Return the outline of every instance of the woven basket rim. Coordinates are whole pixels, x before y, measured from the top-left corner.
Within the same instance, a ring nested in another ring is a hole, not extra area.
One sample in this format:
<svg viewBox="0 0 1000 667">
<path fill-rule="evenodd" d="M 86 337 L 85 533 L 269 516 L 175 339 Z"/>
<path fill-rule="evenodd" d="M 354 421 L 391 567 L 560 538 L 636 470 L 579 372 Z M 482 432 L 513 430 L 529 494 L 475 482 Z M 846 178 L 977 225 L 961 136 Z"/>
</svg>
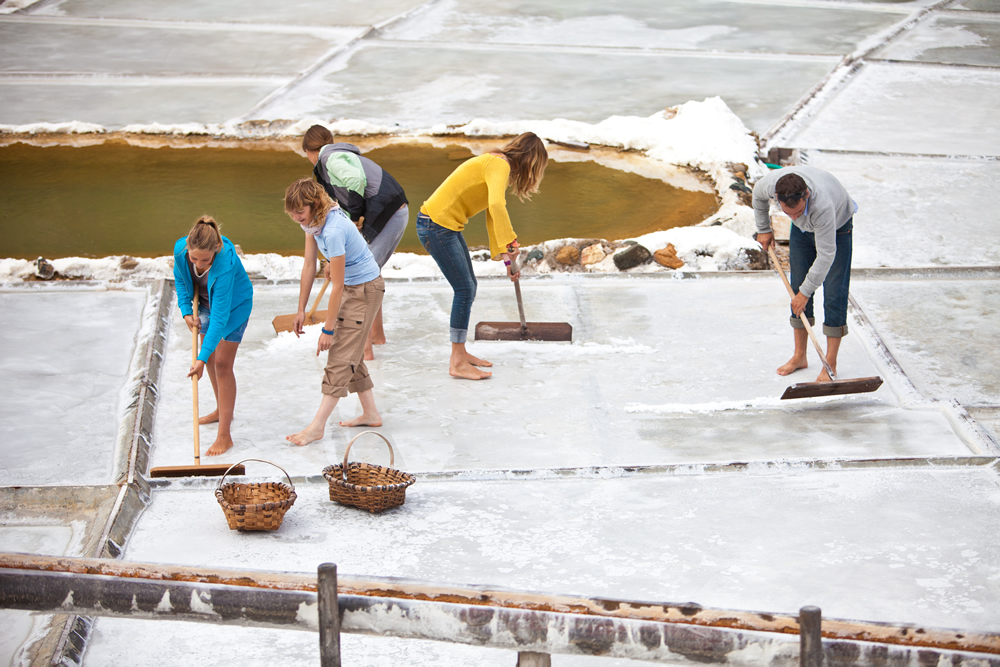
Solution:
<svg viewBox="0 0 1000 667">
<path fill-rule="evenodd" d="M 288 508 L 292 506 L 297 498 L 294 488 L 282 482 L 269 482 L 253 483 L 229 482 L 217 488 L 215 494 L 218 502 L 223 508 L 233 511 L 258 511 L 265 510 L 269 507 L 274 508 Z M 261 486 L 264 485 L 278 486 L 288 494 L 285 499 L 277 501 L 269 501 L 264 503 L 244 504 L 231 503 L 225 499 L 224 494 L 225 489 L 240 487 Z"/>
<path fill-rule="evenodd" d="M 404 476 L 405 480 L 401 482 L 395 482 L 390 484 L 368 485 L 360 485 L 345 481 L 337 474 L 342 468 L 342 464 L 329 465 L 323 469 L 323 476 L 331 483 L 344 488 L 368 493 L 377 492 L 389 492 L 404 489 L 415 483 L 416 479 L 414 475 L 394 468 L 361 462 L 350 462 L 348 466 L 365 467 L 394 472 Z"/>
</svg>

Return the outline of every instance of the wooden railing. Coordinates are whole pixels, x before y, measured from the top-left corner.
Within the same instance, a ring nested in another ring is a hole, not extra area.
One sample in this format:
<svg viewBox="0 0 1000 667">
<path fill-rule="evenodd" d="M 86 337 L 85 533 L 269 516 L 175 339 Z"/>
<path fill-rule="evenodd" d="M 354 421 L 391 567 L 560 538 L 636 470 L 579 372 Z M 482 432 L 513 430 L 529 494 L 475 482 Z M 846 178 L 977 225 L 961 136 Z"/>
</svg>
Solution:
<svg viewBox="0 0 1000 667">
<path fill-rule="evenodd" d="M 549 666 L 551 654 L 583 654 L 675 664 L 680 657 L 707 663 L 754 664 L 764 655 L 770 664 L 799 664 L 816 667 L 824 661 L 847 665 L 932 664 L 1000 666 L 1000 634 L 966 632 L 882 623 L 821 619 L 819 608 L 806 607 L 795 615 L 712 609 L 693 604 L 664 604 L 555 595 L 480 587 L 459 587 L 395 578 L 338 578 L 334 564 L 320 565 L 317 575 L 185 567 L 101 559 L 51 557 L 0 553 L 0 608 L 95 616 L 153 618 L 319 632 L 322 667 L 340 666 L 340 632 L 440 641 L 517 651 L 519 666 Z"/>
</svg>

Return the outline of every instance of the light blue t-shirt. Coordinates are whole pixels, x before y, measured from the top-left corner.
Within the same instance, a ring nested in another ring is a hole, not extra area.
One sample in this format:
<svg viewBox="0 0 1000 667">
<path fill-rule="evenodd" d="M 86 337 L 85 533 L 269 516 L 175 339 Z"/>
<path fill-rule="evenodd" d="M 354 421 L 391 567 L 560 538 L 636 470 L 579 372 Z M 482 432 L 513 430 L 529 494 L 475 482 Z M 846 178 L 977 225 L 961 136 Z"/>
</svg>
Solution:
<svg viewBox="0 0 1000 667">
<path fill-rule="evenodd" d="M 338 207 L 333 209 L 328 213 L 322 231 L 315 237 L 320 250 L 328 260 L 345 255 L 345 285 L 358 285 L 376 279 L 380 274 L 380 269 L 361 233 L 345 212 Z"/>
</svg>

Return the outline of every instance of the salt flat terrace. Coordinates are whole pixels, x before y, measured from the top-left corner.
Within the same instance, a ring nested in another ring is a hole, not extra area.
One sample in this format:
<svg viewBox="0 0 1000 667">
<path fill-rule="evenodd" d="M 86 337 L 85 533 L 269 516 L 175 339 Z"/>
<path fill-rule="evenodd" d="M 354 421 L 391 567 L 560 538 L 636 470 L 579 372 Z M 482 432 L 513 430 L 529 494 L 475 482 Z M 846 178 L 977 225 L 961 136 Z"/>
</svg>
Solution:
<svg viewBox="0 0 1000 667">
<path fill-rule="evenodd" d="M 964 365 L 971 347 L 962 326 L 947 332 L 908 325 L 938 316 L 959 289 L 976 322 L 995 322 L 993 282 L 966 270 L 947 270 L 930 281 L 884 271 L 863 272 L 854 286 L 856 305 L 841 355 L 841 377 L 881 375 L 887 382 L 873 394 L 789 401 L 777 398 L 790 382 L 812 380 L 815 368 L 786 379 L 773 373 L 788 349 L 783 288 L 772 272 L 621 277 L 560 276 L 523 281 L 528 318 L 571 323 L 574 342 L 476 342 L 471 350 L 494 362 L 494 377 L 478 384 L 448 377 L 446 334 L 451 291 L 444 281 L 390 281 L 384 306 L 388 340 L 370 366 L 385 424 L 376 430 L 393 442 L 396 467 L 418 475 L 404 506 L 379 516 L 331 503 L 321 470 L 342 460 L 349 441 L 362 430 L 336 426 L 359 410 L 354 396 L 341 402 L 322 441 L 298 448 L 282 438 L 308 422 L 317 405 L 323 360 L 315 355 L 316 332 L 276 335 L 269 320 L 295 307 L 296 285 L 257 282 L 254 313 L 236 364 L 240 391 L 229 463 L 251 458 L 273 462 L 291 474 L 299 499 L 276 534 L 230 532 L 213 494 L 217 480 L 153 481 L 150 506 L 137 514 L 123 557 L 140 562 L 309 572 L 331 559 L 352 576 L 390 576 L 643 600 L 693 600 L 705 606 L 772 611 L 819 603 L 829 616 L 994 631 L 998 611 L 996 417 L 995 357 Z M 124 287 L 28 285 L 0 293 L 7 313 L 44 301 L 50 310 L 81 318 L 98 312 L 89 355 L 45 336 L 50 323 L 28 317 L 22 327 L 4 329 L 4 348 L 21 351 L 4 363 L 19 379 L 3 403 L 27 415 L 39 405 L 62 406 L 35 429 L 9 430 L 3 465 L 4 485 L 111 487 L 125 472 L 132 440 L 111 428 L 136 377 L 155 378 L 155 416 L 146 467 L 191 463 L 190 341 L 168 282 Z M 95 527 L 82 525 L 86 507 L 27 511 L 0 530 L 13 551 L 78 554 Z M 125 620 L 100 619 L 88 650 L 88 662 L 108 664 L 127 654 L 150 664 L 169 664 L 160 641 L 214 636 L 212 627 L 157 621 L 156 638 L 139 648 L 122 638 Z M 438 645 L 350 636 L 343 649 L 387 658 L 405 647 L 421 665 L 447 661 L 507 664 L 509 653 Z M 229 639 L 264 655 L 318 659 L 315 638 L 310 634 L 236 629 Z M 472 320 L 511 321 L 518 316 L 511 285 L 487 278 L 481 282 Z M 350 459 L 389 464 L 385 443 L 371 434 L 355 441 Z M 253 479 L 285 479 L 277 468 L 249 461 Z M 160 336 L 163 359 L 150 367 L 140 350 Z M 207 383 L 203 383 L 201 413 L 214 407 Z M 92 435 L 81 440 L 78 426 L 88 418 Z M 210 443 L 215 427 L 204 426 L 201 441 Z M 940 373 L 939 359 L 952 365 L 952 373 Z M 12 408 L 4 422 L 18 422 Z"/>
</svg>

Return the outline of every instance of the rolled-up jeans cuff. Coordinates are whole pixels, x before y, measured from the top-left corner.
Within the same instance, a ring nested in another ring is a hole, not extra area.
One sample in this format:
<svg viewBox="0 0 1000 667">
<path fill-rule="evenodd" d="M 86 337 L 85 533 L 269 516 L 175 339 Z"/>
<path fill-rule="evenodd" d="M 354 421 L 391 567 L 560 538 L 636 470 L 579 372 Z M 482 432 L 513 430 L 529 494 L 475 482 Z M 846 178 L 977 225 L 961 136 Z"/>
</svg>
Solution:
<svg viewBox="0 0 1000 667">
<path fill-rule="evenodd" d="M 791 316 L 789 320 L 792 327 L 796 329 L 803 329 L 805 328 L 800 318 L 799 317 Z M 815 317 L 811 317 L 806 319 L 808 319 L 811 326 L 815 326 Z"/>
<path fill-rule="evenodd" d="M 454 344 L 462 344 L 466 343 L 467 339 L 467 329 L 462 329 L 450 328 L 450 342 Z"/>
<path fill-rule="evenodd" d="M 823 332 L 827 337 L 836 338 L 842 338 L 848 334 L 848 326 L 846 325 L 835 327 L 828 326 L 824 324 L 823 328 Z"/>
</svg>

